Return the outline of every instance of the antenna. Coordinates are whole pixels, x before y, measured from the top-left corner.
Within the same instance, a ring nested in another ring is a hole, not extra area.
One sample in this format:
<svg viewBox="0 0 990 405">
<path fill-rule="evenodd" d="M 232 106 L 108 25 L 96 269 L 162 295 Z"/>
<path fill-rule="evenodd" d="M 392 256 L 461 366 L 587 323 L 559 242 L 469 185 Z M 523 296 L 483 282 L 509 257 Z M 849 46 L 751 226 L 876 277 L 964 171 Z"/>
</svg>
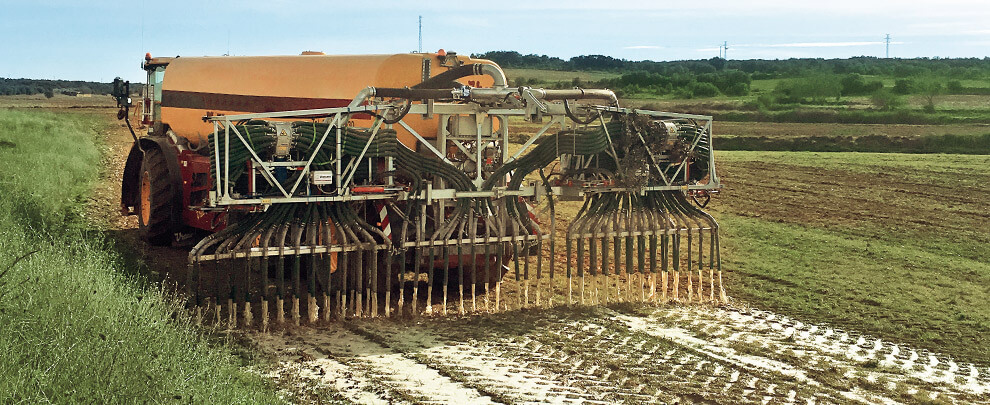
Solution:
<svg viewBox="0 0 990 405">
<path fill-rule="evenodd" d="M 144 24 L 145 4 L 146 3 L 142 0 L 141 7 L 141 48 L 138 50 L 141 52 L 146 52 L 146 50 L 144 44 L 144 29 L 145 27 Z"/>
<path fill-rule="evenodd" d="M 423 52 L 422 41 L 422 17 L 420 14 L 419 19 L 419 35 L 418 52 L 421 53 Z"/>
<path fill-rule="evenodd" d="M 889 58 L 889 49 L 890 41 L 891 39 L 890 34 L 886 34 L 885 38 L 886 52 L 886 58 Z"/>
</svg>

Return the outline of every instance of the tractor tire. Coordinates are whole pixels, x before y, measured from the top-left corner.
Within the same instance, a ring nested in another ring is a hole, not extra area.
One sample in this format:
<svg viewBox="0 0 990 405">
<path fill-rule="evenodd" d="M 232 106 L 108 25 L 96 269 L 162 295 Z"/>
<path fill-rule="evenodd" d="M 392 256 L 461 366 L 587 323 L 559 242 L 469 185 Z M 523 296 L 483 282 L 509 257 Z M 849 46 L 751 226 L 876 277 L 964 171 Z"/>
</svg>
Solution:
<svg viewBox="0 0 990 405">
<path fill-rule="evenodd" d="M 143 239 L 153 246 L 169 246 L 174 238 L 171 214 L 174 197 L 176 192 L 170 183 L 168 173 L 166 158 L 163 152 L 155 147 L 144 152 L 139 178 L 139 195 L 137 212 L 139 220 L 139 228 Z"/>
</svg>

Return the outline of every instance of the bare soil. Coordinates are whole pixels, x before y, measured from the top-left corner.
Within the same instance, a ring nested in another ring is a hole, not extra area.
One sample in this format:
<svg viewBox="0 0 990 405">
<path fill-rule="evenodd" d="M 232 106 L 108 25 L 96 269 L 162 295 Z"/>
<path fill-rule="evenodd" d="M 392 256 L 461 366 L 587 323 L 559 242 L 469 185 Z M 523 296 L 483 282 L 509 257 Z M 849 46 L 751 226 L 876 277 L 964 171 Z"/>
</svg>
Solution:
<svg viewBox="0 0 990 405">
<path fill-rule="evenodd" d="M 892 124 L 852 124 L 830 123 L 779 123 L 757 122 L 717 122 L 714 132 L 716 138 L 723 135 L 744 136 L 765 136 L 770 138 L 807 137 L 817 136 L 832 137 L 855 137 L 873 135 L 889 137 L 906 137 L 910 138 L 935 135 L 979 135 L 990 133 L 990 125 L 984 124 L 928 125 Z"/>
</svg>

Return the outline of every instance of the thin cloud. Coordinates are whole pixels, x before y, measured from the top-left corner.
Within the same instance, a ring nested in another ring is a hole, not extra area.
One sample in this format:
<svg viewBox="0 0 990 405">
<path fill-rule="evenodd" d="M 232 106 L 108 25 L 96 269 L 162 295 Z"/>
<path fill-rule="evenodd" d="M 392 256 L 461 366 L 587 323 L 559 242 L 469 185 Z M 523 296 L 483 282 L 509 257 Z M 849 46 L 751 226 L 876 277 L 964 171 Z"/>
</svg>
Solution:
<svg viewBox="0 0 990 405">
<path fill-rule="evenodd" d="M 885 42 L 877 41 L 865 41 L 861 42 L 817 42 L 795 43 L 773 44 L 763 46 L 766 47 L 791 47 L 800 48 L 823 47 L 843 47 L 860 46 L 881 45 Z M 892 45 L 898 42 L 891 42 Z"/>
<path fill-rule="evenodd" d="M 633 50 L 640 49 L 661 49 L 661 47 L 660 46 L 650 45 L 637 45 L 635 46 L 627 46 L 622 48 L 625 49 L 629 49 Z"/>
<path fill-rule="evenodd" d="M 885 45 L 884 41 L 857 41 L 855 42 L 813 42 L 791 43 L 769 44 L 728 44 L 728 49 L 739 48 L 809 48 L 832 47 L 849 47 L 864 46 Z M 702 52 L 715 51 L 722 48 L 702 48 L 695 51 Z M 907 42 L 897 41 L 891 41 L 890 44 L 904 44 Z"/>
</svg>

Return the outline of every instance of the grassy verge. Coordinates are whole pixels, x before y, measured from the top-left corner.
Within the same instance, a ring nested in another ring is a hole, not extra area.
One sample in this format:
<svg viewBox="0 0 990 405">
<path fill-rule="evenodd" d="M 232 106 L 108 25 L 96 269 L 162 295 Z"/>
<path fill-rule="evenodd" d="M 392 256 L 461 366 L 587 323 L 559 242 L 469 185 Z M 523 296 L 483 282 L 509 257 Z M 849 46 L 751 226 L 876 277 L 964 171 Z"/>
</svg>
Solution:
<svg viewBox="0 0 990 405">
<path fill-rule="evenodd" d="M 8 169 L 0 181 L 0 339 L 0 403 L 117 403 L 126 402 L 269 403 L 277 401 L 270 388 L 261 378 L 242 370 L 242 363 L 225 344 L 212 342 L 190 325 L 177 299 L 126 271 L 129 264 L 114 251 L 114 246 L 83 218 L 90 191 L 101 163 L 94 130 L 106 124 L 89 115 L 0 110 L 0 159 Z M 12 266 L 12 261 L 27 254 L 24 258 Z"/>
<path fill-rule="evenodd" d="M 722 224 L 725 267 L 732 270 L 727 276 L 730 296 L 806 320 L 828 323 L 947 354 L 961 360 L 984 363 L 990 358 L 990 291 L 990 247 L 990 213 L 977 190 L 990 179 L 989 156 L 872 154 L 856 153 L 721 152 L 721 170 L 728 189 L 714 205 Z"/>
</svg>

